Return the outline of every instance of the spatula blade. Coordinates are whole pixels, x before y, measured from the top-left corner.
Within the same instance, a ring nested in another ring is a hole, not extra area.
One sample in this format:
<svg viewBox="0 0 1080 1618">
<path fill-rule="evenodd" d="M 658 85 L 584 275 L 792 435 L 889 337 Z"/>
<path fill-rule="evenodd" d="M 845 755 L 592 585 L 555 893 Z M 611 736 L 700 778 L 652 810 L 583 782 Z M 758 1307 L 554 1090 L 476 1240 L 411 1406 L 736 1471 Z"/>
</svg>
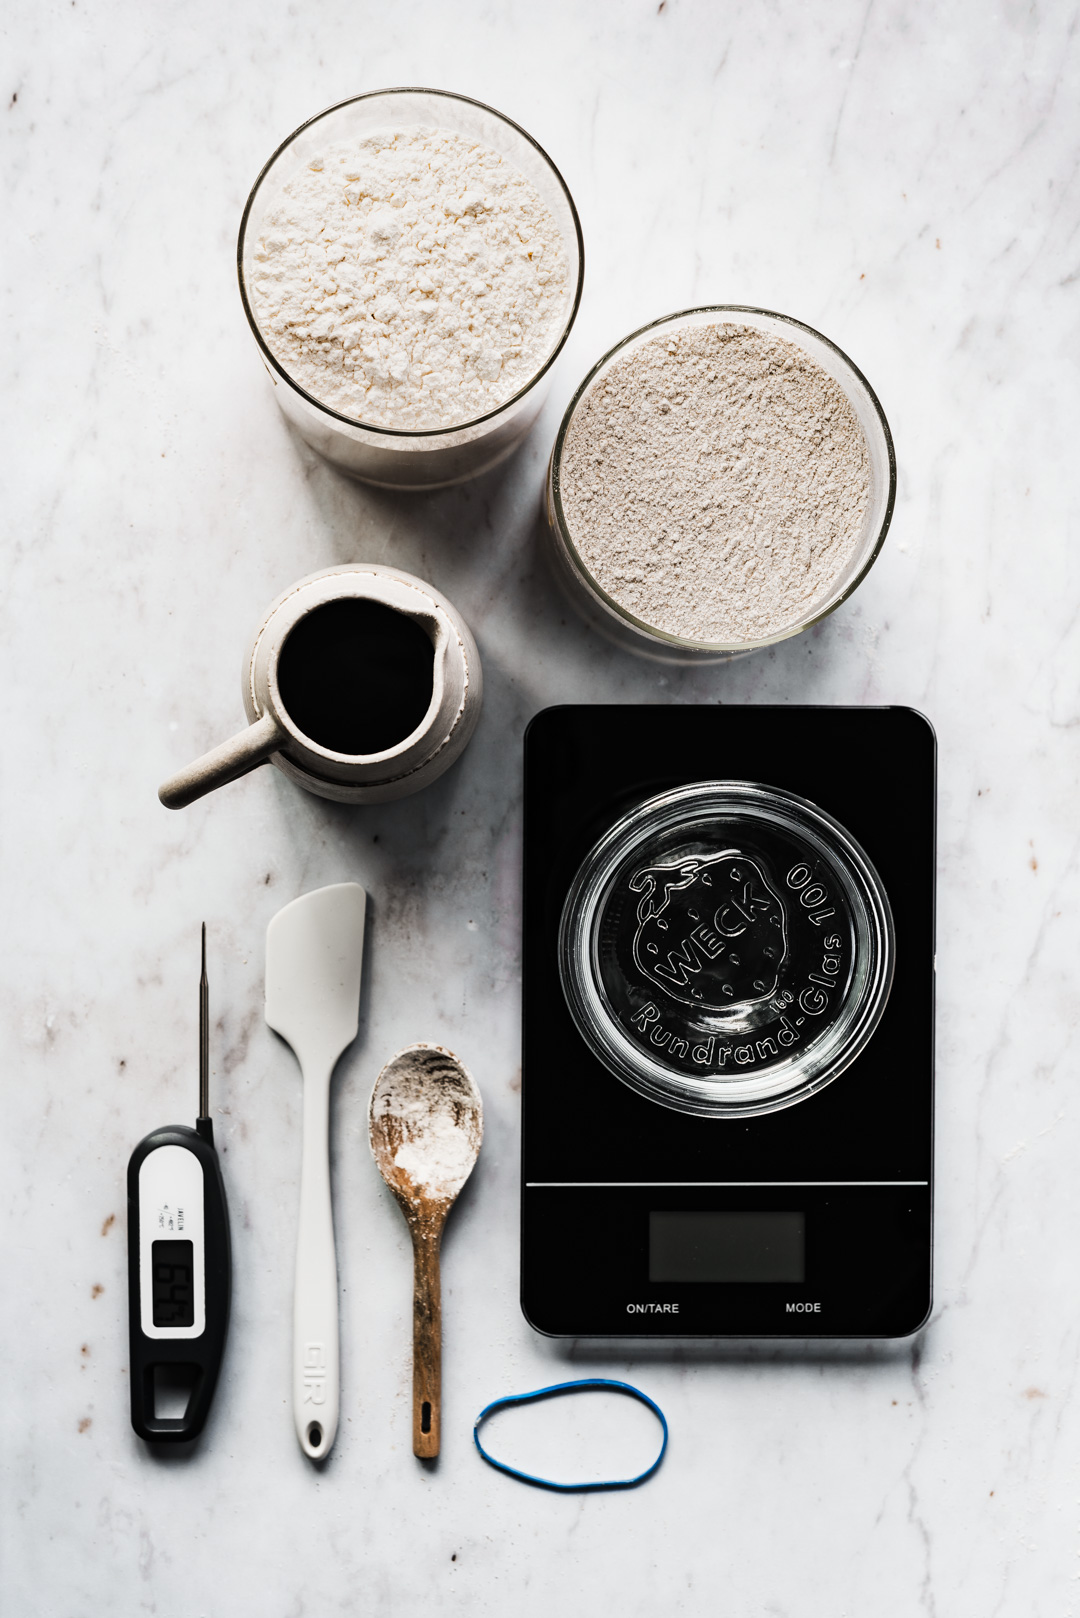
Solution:
<svg viewBox="0 0 1080 1618">
<path fill-rule="evenodd" d="M 365 890 L 356 882 L 327 886 L 298 897 L 275 915 L 267 928 L 265 988 L 265 1021 L 289 1043 L 299 1057 L 317 1052 L 323 1057 L 339 1055 L 357 1035 L 366 902 Z"/>
</svg>

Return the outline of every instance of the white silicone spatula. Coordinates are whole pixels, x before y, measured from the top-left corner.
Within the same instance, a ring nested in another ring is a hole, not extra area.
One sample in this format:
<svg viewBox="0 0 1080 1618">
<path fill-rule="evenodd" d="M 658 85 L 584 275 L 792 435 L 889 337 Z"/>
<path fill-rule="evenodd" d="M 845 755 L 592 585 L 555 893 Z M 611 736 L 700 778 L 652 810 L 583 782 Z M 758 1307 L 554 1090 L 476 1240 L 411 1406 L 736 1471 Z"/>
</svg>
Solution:
<svg viewBox="0 0 1080 1618">
<path fill-rule="evenodd" d="M 339 1353 L 337 1279 L 329 1168 L 329 1094 L 331 1077 L 338 1058 L 357 1035 L 366 896 L 359 884 L 348 883 L 321 888 L 300 897 L 275 914 L 267 929 L 265 1021 L 292 1046 L 303 1075 L 303 1134 L 300 1210 L 294 1293 L 293 1392 L 295 1428 L 304 1453 L 315 1460 L 327 1455 L 333 1443 L 339 1416 Z"/>
</svg>

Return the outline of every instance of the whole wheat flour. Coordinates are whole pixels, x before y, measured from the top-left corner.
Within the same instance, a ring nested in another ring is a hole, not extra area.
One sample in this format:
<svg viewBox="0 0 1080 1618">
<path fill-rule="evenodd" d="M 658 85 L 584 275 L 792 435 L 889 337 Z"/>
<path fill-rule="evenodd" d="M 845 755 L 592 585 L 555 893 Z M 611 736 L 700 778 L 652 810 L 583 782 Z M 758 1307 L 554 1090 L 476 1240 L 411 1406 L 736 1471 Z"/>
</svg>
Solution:
<svg viewBox="0 0 1080 1618">
<path fill-rule="evenodd" d="M 342 414 L 373 424 L 405 429 L 459 425 L 497 408 L 532 379 L 559 340 L 568 312 L 569 274 L 562 236 L 549 209 L 522 174 L 496 152 L 449 131 L 417 128 L 391 131 L 331 147 L 285 182 L 244 267 L 255 319 L 275 358 L 305 391 Z"/>
<path fill-rule="evenodd" d="M 566 437 L 561 464 L 561 498 L 571 537 L 588 570 L 607 594 L 642 622 L 691 641 L 737 643 L 765 639 L 800 621 L 836 580 L 859 541 L 870 498 L 870 462 L 862 429 L 841 387 L 796 345 L 743 325 L 715 324 L 660 334 L 617 362 L 579 402 Z"/>
</svg>

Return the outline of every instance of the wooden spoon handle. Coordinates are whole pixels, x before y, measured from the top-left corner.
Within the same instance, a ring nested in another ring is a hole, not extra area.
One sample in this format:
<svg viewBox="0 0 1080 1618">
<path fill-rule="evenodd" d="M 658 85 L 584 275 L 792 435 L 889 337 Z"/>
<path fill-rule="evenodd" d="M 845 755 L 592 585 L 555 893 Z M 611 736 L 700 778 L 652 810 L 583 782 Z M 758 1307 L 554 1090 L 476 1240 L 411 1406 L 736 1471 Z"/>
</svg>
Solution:
<svg viewBox="0 0 1080 1618">
<path fill-rule="evenodd" d="M 413 1227 L 414 1271 L 413 1342 L 413 1448 L 415 1456 L 425 1459 L 437 1458 L 440 1448 L 441 1367 L 441 1328 L 440 1229 L 433 1231 Z"/>
</svg>

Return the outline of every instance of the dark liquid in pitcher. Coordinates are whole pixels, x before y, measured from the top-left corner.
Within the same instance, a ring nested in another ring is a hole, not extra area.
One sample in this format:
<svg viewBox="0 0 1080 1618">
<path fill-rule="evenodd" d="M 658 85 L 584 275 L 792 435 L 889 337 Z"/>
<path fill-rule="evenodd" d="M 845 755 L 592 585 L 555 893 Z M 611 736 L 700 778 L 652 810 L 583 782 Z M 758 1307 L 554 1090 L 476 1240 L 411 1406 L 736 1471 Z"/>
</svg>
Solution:
<svg viewBox="0 0 1080 1618">
<path fill-rule="evenodd" d="M 434 647 L 426 631 L 412 619 L 379 602 L 352 598 L 327 603 L 310 611 L 287 636 L 278 661 L 278 685 L 283 705 L 295 725 L 311 740 L 330 751 L 352 755 L 366 755 L 386 751 L 403 741 L 422 722 L 432 698 Z"/>
</svg>

